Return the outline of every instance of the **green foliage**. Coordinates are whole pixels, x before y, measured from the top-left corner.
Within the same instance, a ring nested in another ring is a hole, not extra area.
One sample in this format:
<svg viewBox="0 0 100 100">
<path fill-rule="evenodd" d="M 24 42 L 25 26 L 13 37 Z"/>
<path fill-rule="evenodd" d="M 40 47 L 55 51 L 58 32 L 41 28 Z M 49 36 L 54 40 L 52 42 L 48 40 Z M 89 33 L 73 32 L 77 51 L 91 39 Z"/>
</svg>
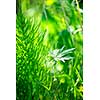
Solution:
<svg viewBox="0 0 100 100">
<path fill-rule="evenodd" d="M 29 1 L 25 0 L 21 0 L 20 4 L 18 5 L 21 5 L 19 14 L 18 12 L 16 18 L 16 99 L 19 100 L 82 100 L 83 98 L 83 53 L 82 49 L 83 43 L 82 22 L 82 14 L 80 11 L 78 1 L 76 7 L 74 4 L 75 0 L 46 0 L 45 2 L 42 0 L 38 0 L 34 1 L 30 0 Z"/>
</svg>

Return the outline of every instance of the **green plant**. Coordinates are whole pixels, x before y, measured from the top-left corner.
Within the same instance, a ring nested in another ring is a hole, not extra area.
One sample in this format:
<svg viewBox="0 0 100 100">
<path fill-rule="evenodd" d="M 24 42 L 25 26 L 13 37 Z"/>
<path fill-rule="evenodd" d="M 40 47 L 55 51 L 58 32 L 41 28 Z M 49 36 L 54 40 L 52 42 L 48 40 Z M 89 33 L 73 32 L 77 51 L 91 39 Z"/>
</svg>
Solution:
<svg viewBox="0 0 100 100">
<path fill-rule="evenodd" d="M 17 12 L 16 19 L 16 99 L 19 100 L 82 100 L 83 98 L 83 67 L 82 69 L 83 63 L 82 59 L 83 55 L 82 48 L 83 43 L 82 24 L 82 14 L 76 8 L 78 7 L 73 6 L 68 2 L 65 0 L 62 2 L 61 0 L 57 1 L 58 0 L 54 0 L 50 3 L 49 0 L 48 0 L 44 3 L 42 2 L 38 3 L 40 4 L 36 11 L 34 10 L 37 5 L 34 6 L 34 9 L 31 9 L 31 13 L 27 10 L 29 7 L 24 6 L 25 3 L 20 4 L 23 5 L 22 12 L 18 13 Z M 34 12 L 32 16 L 29 16 L 33 13 L 32 12 Z M 44 7 L 41 9 L 39 8 Z"/>
</svg>

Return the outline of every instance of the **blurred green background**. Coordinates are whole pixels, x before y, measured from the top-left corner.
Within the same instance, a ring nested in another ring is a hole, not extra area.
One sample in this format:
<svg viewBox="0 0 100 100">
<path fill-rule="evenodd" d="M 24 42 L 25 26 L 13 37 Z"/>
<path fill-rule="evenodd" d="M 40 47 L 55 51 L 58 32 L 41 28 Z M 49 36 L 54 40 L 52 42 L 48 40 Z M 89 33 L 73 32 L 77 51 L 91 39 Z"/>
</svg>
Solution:
<svg viewBox="0 0 100 100">
<path fill-rule="evenodd" d="M 16 0 L 16 99 L 19 100 L 83 100 L 83 0 Z"/>
</svg>

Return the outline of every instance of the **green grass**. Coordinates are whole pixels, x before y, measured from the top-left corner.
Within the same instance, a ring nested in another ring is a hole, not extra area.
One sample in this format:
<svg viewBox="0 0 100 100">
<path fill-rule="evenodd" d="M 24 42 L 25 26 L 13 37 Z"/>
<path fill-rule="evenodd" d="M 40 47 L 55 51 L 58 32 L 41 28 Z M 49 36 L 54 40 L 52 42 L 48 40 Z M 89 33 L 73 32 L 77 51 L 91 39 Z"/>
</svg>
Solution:
<svg viewBox="0 0 100 100">
<path fill-rule="evenodd" d="M 19 100 L 82 100 L 83 98 L 83 47 L 83 43 L 82 22 L 82 14 L 77 10 L 77 6 L 72 6 L 68 1 L 64 0 L 64 2 L 60 1 L 59 2 L 55 0 L 55 2 L 47 2 L 45 3 L 41 2 L 37 10 L 36 5 L 30 10 L 29 8 L 24 8 L 25 2 L 24 3 L 23 7 L 21 12 L 17 13 L 16 18 L 16 99 Z M 45 7 L 41 6 L 45 4 Z"/>
</svg>

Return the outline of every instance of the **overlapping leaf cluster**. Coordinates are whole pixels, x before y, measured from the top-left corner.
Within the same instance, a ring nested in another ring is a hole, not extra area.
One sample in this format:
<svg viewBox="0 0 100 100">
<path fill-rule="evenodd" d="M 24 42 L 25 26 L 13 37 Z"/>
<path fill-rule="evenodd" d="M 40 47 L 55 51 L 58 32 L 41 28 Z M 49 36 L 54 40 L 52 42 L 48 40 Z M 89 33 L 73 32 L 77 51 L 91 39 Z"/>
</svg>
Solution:
<svg viewBox="0 0 100 100">
<path fill-rule="evenodd" d="M 19 9 L 17 8 L 18 11 L 16 17 L 16 99 L 19 100 L 82 100 L 83 98 L 83 62 L 82 58 L 83 56 L 82 47 L 83 43 L 82 24 L 82 14 L 81 10 L 79 6 L 78 0 L 39 0 L 35 1 L 29 0 L 22 0 L 19 4 Z M 28 3 L 31 2 L 30 4 Z M 76 6 L 75 4 L 76 1 Z"/>
</svg>

